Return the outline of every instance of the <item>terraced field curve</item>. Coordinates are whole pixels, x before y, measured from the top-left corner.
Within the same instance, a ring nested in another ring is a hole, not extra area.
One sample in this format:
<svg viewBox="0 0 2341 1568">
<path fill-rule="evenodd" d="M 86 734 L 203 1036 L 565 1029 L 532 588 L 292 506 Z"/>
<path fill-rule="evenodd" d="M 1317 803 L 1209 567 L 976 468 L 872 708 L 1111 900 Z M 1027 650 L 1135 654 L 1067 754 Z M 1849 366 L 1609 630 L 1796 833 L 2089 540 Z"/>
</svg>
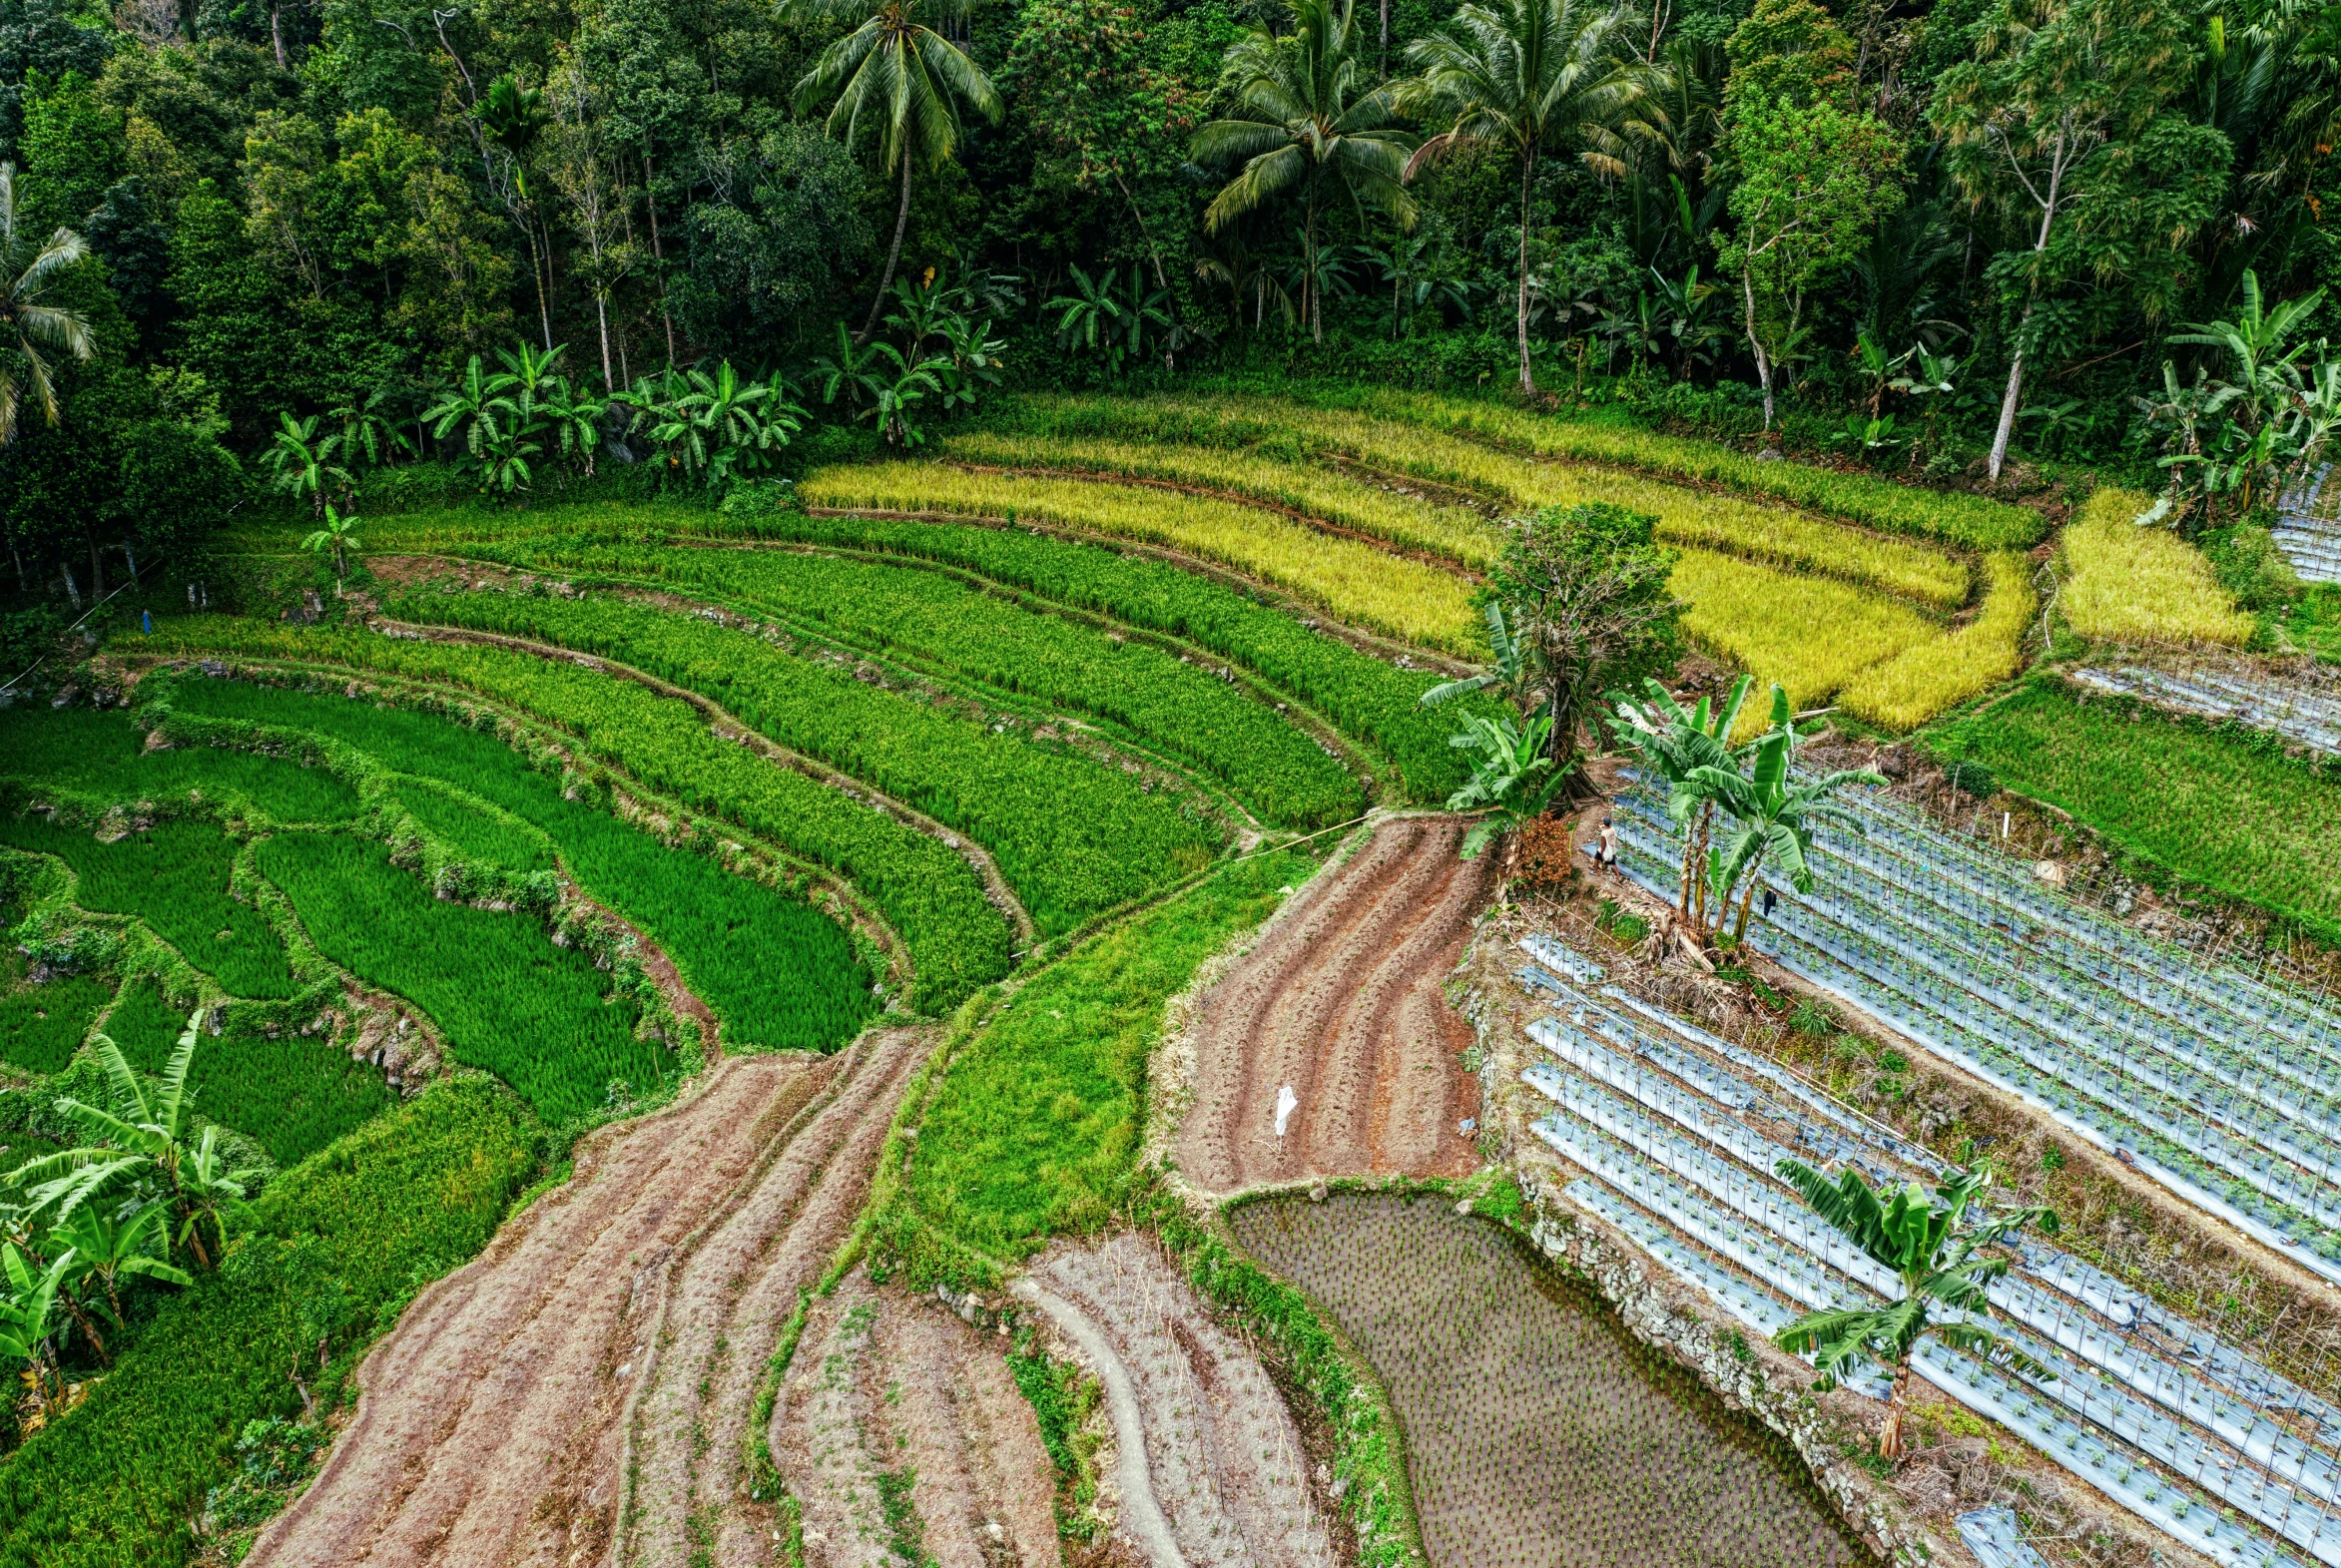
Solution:
<svg viewBox="0 0 2341 1568">
<path fill-rule="evenodd" d="M 1456 1058 L 1471 1041 L 1470 1028 L 1447 1005 L 1441 984 L 1459 960 L 1493 881 L 1493 856 L 1465 863 L 1456 858 L 1463 825 L 1453 818 L 1409 817 L 1383 823 L 1345 864 L 1319 876 L 1201 1001 L 1192 1031 L 1196 1054 L 1195 1097 L 1182 1131 L 1177 1158 L 1189 1178 L 1208 1191 L 1226 1192 L 1310 1176 L 1401 1172 L 1423 1175 L 1464 1175 L 1475 1160 L 1460 1124 L 1476 1113 L 1476 1088 Z M 1277 1109 L 1288 1086 L 1296 1102 L 1279 1135 Z"/>
<path fill-rule="evenodd" d="M 576 1176 L 511 1223 L 482 1257 L 420 1296 L 360 1368 L 360 1408 L 313 1485 L 263 1534 L 248 1561 L 258 1565 L 425 1562 L 563 1563 L 606 1559 L 615 1544 L 625 1561 L 682 1562 L 692 1557 L 686 1522 L 700 1505 L 732 1496 L 757 1383 L 781 1323 L 825 1265 L 861 1205 L 866 1179 L 898 1097 L 930 1041 L 920 1030 L 870 1033 L 838 1057 L 735 1058 L 717 1066 L 698 1095 L 666 1112 L 608 1131 L 579 1146 Z M 743 1509 L 729 1508 L 722 1561 L 767 1561 Z"/>
</svg>

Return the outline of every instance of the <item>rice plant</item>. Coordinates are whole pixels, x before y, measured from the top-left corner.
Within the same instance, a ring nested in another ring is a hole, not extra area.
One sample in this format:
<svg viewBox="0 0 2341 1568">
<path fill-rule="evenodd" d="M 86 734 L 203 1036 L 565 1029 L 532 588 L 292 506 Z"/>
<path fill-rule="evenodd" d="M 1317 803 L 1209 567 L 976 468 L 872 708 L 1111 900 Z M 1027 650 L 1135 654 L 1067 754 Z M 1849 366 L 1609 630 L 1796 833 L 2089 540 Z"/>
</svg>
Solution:
<svg viewBox="0 0 2341 1568">
<path fill-rule="evenodd" d="M 63 826 L 16 803 L 0 807 L 0 846 L 55 855 L 76 873 L 75 902 L 87 911 L 135 916 L 233 995 L 255 998 L 288 997 L 296 986 L 284 944 L 255 904 L 236 898 L 229 887 L 236 846 L 219 827 L 199 821 L 167 820 L 101 843 L 88 825 Z"/>
<path fill-rule="evenodd" d="M 1355 459 L 1383 471 L 1463 487 L 1513 511 L 1601 501 L 1656 516 L 1660 538 L 1670 543 L 1709 548 L 1801 571 L 1831 575 L 1943 609 L 1957 608 L 1971 588 L 1965 564 L 1938 548 L 1874 534 L 1785 508 L 1668 482 L 1625 468 L 1541 461 L 1408 417 L 1323 408 L 1268 398 L 1240 397 L 1219 400 L 1070 398 L 1028 400 L 1027 422 L 1038 429 L 1107 427 L 1154 438 L 1149 446 L 1133 441 L 1097 443 L 1075 434 L 1018 443 L 1037 452 L 1061 443 L 1079 451 L 1097 444 L 1154 456 L 1147 461 L 1170 468 L 1190 461 L 1239 475 L 1255 458 L 1217 451 L 1229 442 L 1292 446 Z M 1196 441 L 1209 456 L 1191 458 L 1165 442 Z M 1443 552 L 1476 565 L 1473 558 L 1451 548 Z M 1275 473 L 1307 468 L 1272 462 Z"/>
<path fill-rule="evenodd" d="M 462 797 L 469 792 L 449 784 L 409 778 L 392 781 L 390 790 L 395 809 L 412 818 L 426 832 L 454 847 L 466 857 L 520 873 L 550 869 L 554 858 L 543 836 L 481 801 Z"/>
<path fill-rule="evenodd" d="M 944 1007 L 1009 968 L 1008 928 L 965 859 L 955 850 L 839 791 L 716 736 L 691 704 L 569 665 L 496 649 L 401 640 L 225 618 L 199 617 L 158 623 L 149 648 L 197 656 L 228 654 L 309 661 L 365 673 L 444 684 L 519 709 L 573 739 L 585 758 L 620 770 L 694 809 L 730 819 L 809 859 L 837 870 L 869 897 L 902 938 L 916 970 L 915 1000 L 922 1006 Z"/>
<path fill-rule="evenodd" d="M 753 613 L 766 614 L 978 690 L 1102 721 L 1214 778 L 1267 822 L 1306 828 L 1344 820 L 1363 810 L 1363 791 L 1337 759 L 1248 687 L 1197 661 L 1066 615 L 1028 607 L 995 590 L 921 567 L 794 552 L 595 545 L 545 546 L 527 558 L 538 567 L 677 586 Z"/>
<path fill-rule="evenodd" d="M 2062 546 L 2068 576 L 2055 605 L 2076 632 L 2086 637 L 2127 644 L 2244 645 L 2257 629 L 2257 618 L 2238 609 L 2198 549 L 2174 531 L 2133 522 L 2151 503 L 2143 493 L 2106 487 L 2095 492 L 2063 533 Z"/>
<path fill-rule="evenodd" d="M 1460 577 L 1343 537 L 1329 535 L 1262 508 L 1149 488 L 1061 478 L 1029 478 L 971 473 L 928 462 L 816 469 L 801 482 L 798 494 L 809 505 L 848 510 L 953 513 L 984 517 L 1021 518 L 1169 547 L 1235 569 L 1297 595 L 1346 621 L 1404 640 L 1457 653 L 1470 652 L 1475 623 L 1468 609 L 1469 585 Z"/>
<path fill-rule="evenodd" d="M 1042 931 L 1060 932 L 1191 870 L 1217 849 L 1215 832 L 1190 803 L 1080 750 L 1043 745 L 992 723 L 866 683 L 852 667 L 795 657 L 748 633 L 624 601 L 485 594 L 410 594 L 393 607 L 402 616 L 523 636 L 616 659 L 706 696 L 773 740 L 906 802 L 984 843 Z"/>
<path fill-rule="evenodd" d="M 1942 628 L 1904 603 L 1869 594 L 1830 579 L 1799 576 L 1706 551 L 1684 550 L 1670 581 L 1688 605 L 1682 624 L 1693 640 L 1716 656 L 1753 674 L 1761 684 L 1781 684 L 1796 709 L 1815 708 L 1871 668 L 1915 648 L 1941 644 Z M 1762 728 L 1762 716 L 1752 706 L 1741 714 L 1741 739 Z"/>
<path fill-rule="evenodd" d="M 324 769 L 302 767 L 290 760 L 247 752 L 178 748 L 149 751 L 147 734 L 120 711 L 21 707 L 0 711 L 0 777 L 37 786 L 45 795 L 63 792 L 95 807 L 142 802 L 186 802 L 208 814 L 224 811 L 277 823 L 332 823 L 350 820 L 360 808 L 356 790 Z"/>
<path fill-rule="evenodd" d="M 0 960 L 0 1061 L 24 1073 L 47 1074 L 63 1070 L 86 1035 L 99 1010 L 113 998 L 113 986 L 97 978 L 78 974 L 58 975 L 41 985 L 21 984 L 23 964 L 12 951 Z"/>
<path fill-rule="evenodd" d="M 280 1168 L 292 1168 L 397 1102 L 380 1069 L 321 1038 L 284 1030 L 276 1040 L 250 1027 L 230 1025 L 219 1037 L 204 1036 L 188 1077 L 194 1111 L 204 1119 L 252 1137 Z M 171 1004 L 151 977 L 133 984 L 106 1021 L 105 1031 L 135 1068 L 150 1074 L 161 1073 L 186 1025 L 187 1009 Z"/>
<path fill-rule="evenodd" d="M 301 734 L 356 749 L 371 765 L 457 784 L 546 834 L 583 891 L 641 928 L 674 961 L 688 988 L 721 1019 L 726 1050 L 834 1049 L 852 1038 L 875 1007 L 869 974 L 839 924 L 795 895 L 726 870 L 706 854 L 674 844 L 564 791 L 559 774 L 542 772 L 490 730 L 473 730 L 458 715 L 429 713 L 325 694 L 237 682 L 190 679 L 173 685 L 168 703 L 175 721 L 197 719 Z"/>
<path fill-rule="evenodd" d="M 1998 552 L 1984 558 L 1982 568 L 1987 584 L 1981 611 L 1969 625 L 1863 672 L 1839 694 L 1840 705 L 1852 715 L 1890 730 L 1912 729 L 2008 680 L 2024 667 L 2024 642 L 2037 606 L 2027 559 L 2013 552 Z"/>
<path fill-rule="evenodd" d="M 285 892 L 319 951 L 348 972 L 410 1001 L 438 1026 L 455 1061 L 496 1073 L 551 1123 L 578 1121 L 608 1106 L 614 1082 L 639 1095 L 661 1087 L 677 1073 L 675 1057 L 664 1045 L 635 1039 L 636 1006 L 628 1000 L 604 1001 L 606 984 L 586 954 L 554 945 L 544 927 L 526 917 L 437 900 L 423 881 L 391 865 L 383 847 L 341 834 L 279 834 L 261 843 L 261 869 Z"/>
</svg>

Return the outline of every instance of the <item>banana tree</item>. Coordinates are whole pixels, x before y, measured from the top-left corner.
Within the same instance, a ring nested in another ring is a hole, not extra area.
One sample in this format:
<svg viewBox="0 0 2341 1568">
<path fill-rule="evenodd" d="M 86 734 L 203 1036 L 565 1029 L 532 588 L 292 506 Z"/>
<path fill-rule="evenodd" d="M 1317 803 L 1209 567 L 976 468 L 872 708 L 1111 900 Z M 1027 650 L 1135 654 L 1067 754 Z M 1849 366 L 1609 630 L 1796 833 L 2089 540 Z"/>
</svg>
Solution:
<svg viewBox="0 0 2341 1568">
<path fill-rule="evenodd" d="M 118 1327 L 124 1323 L 120 1290 L 125 1277 L 144 1277 L 183 1287 L 192 1284 L 191 1276 L 167 1262 L 169 1205 L 159 1198 L 114 1206 L 85 1204 L 53 1231 L 53 1240 L 69 1246 L 78 1288 L 85 1288 L 94 1280 L 104 1291 L 112 1320 Z"/>
<path fill-rule="evenodd" d="M 339 433 L 318 434 L 319 415 L 296 420 L 288 412 L 280 412 L 280 426 L 262 460 L 272 471 L 272 488 L 299 497 L 305 495 L 321 511 L 326 479 L 336 480 L 345 488 L 354 483 L 348 471 L 332 461 L 343 440 Z"/>
<path fill-rule="evenodd" d="M 1469 779 L 1445 802 L 1448 810 L 1484 812 L 1467 832 L 1459 849 L 1460 859 L 1474 860 L 1493 836 L 1512 831 L 1543 813 L 1573 771 L 1574 764 L 1556 769 L 1545 749 L 1552 721 L 1541 713 L 1520 724 L 1508 717 L 1493 719 L 1474 714 L 1464 716 L 1465 729 L 1449 741 L 1452 748 L 1477 753 Z M 1508 881 L 1518 857 L 1516 836 L 1507 851 L 1502 879 Z"/>
<path fill-rule="evenodd" d="M 1834 1179 L 1793 1159 L 1783 1159 L 1775 1169 L 1815 1213 L 1901 1282 L 1901 1298 L 1882 1307 L 1829 1309 L 1810 1313 L 1776 1332 L 1775 1341 L 1792 1352 L 1813 1352 L 1823 1392 L 1834 1387 L 1853 1369 L 1868 1362 L 1888 1368 L 1894 1381 L 1879 1453 L 1888 1460 L 1901 1457 L 1911 1357 L 1920 1336 L 1931 1331 L 1944 1343 L 2039 1379 L 2053 1380 L 2053 1372 L 2006 1338 L 1973 1320 L 1993 1316 L 1987 1287 L 2009 1271 L 2006 1259 L 1977 1254 L 2032 1225 L 2050 1236 L 2059 1228 L 2053 1209 L 2035 1206 L 2002 1213 L 1974 1226 L 1962 1224 L 1990 1180 L 1988 1172 L 1953 1171 L 1931 1198 L 1913 1183 L 1884 1194 L 1871 1188 L 1859 1172 L 1849 1167 Z"/>
<path fill-rule="evenodd" d="M 890 343 L 878 343 L 879 354 L 892 362 L 890 377 L 882 367 L 878 373 L 873 406 L 857 411 L 856 419 L 873 418 L 888 445 L 906 449 L 924 442 L 924 432 L 912 421 L 911 409 L 930 395 L 939 394 L 943 386 L 938 374 L 949 362 L 938 358 L 912 363 Z"/>
<path fill-rule="evenodd" d="M 1709 885 L 1697 871 L 1706 864 L 1717 805 L 1715 793 L 1694 776 L 1701 767 L 1737 768 L 1730 738 L 1753 684 L 1752 677 L 1742 674 L 1720 704 L 1703 697 L 1687 710 L 1655 679 L 1645 679 L 1647 701 L 1638 704 L 1618 691 L 1607 694 L 1614 713 L 1613 734 L 1667 784 L 1667 814 L 1684 837 L 1677 906 L 1683 917 L 1705 931 Z"/>
<path fill-rule="evenodd" d="M 576 458 L 588 479 L 594 475 L 594 452 L 601 442 L 601 422 L 611 402 L 588 382 L 572 382 L 567 377 L 555 376 L 546 384 L 540 407 L 557 439 L 558 451 L 562 459 Z"/>
<path fill-rule="evenodd" d="M 1443 683 L 1425 691 L 1418 699 L 1418 707 L 1437 707 L 1463 695 L 1491 688 L 1499 689 L 1512 707 L 1523 712 L 1536 705 L 1533 690 L 1535 671 L 1528 649 L 1515 634 L 1501 604 L 1492 602 L 1483 607 L 1491 664 L 1471 675 Z"/>
<path fill-rule="evenodd" d="M 394 400 L 388 387 L 378 387 L 367 395 L 362 402 L 352 401 L 332 409 L 325 417 L 338 428 L 339 451 L 351 460 L 361 452 L 368 466 L 376 466 L 402 450 L 412 456 L 415 447 L 400 428 L 402 421 L 391 418 L 387 408 Z"/>
<path fill-rule="evenodd" d="M 0 1244 L 0 1283 L 6 1286 L 0 1297 L 0 1357 L 26 1361 L 34 1393 L 44 1409 L 52 1407 L 64 1395 L 54 1343 L 62 1327 L 57 1302 L 65 1280 L 74 1265 L 74 1255 L 69 1248 L 37 1273 L 13 1243 Z"/>
<path fill-rule="evenodd" d="M 1714 896 L 1714 924 L 1703 928 L 1718 939 L 1736 890 L 1740 903 L 1730 936 L 1735 943 L 1744 938 L 1750 910 L 1767 861 L 1779 864 L 1798 892 L 1809 892 L 1814 881 L 1809 859 L 1813 828 L 1825 822 L 1866 834 L 1861 818 L 1828 797 L 1851 784 L 1886 784 L 1886 779 L 1872 770 L 1840 770 L 1802 784 L 1792 784 L 1797 732 L 1784 688 L 1772 686 L 1771 729 L 1754 744 L 1752 769 L 1744 776 L 1736 767 L 1700 766 L 1690 771 L 1689 780 L 1712 791 L 1716 805 L 1738 825 L 1727 841 L 1709 849 L 1708 876 Z"/>
<path fill-rule="evenodd" d="M 355 530 L 358 519 L 353 512 L 344 514 L 329 503 L 325 503 L 323 515 L 323 526 L 305 536 L 301 542 L 301 547 L 313 554 L 330 553 L 337 581 L 344 581 L 346 577 L 346 553 L 362 547 Z"/>
</svg>

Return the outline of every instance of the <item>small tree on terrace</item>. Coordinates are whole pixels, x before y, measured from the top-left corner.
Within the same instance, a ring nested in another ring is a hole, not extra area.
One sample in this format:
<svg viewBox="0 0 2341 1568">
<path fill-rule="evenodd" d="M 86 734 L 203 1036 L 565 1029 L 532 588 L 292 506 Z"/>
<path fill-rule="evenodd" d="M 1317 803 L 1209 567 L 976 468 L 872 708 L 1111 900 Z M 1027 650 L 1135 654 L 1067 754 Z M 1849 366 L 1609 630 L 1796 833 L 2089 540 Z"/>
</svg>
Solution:
<svg viewBox="0 0 2341 1568">
<path fill-rule="evenodd" d="M 1706 930 L 1709 880 L 1699 872 L 1706 864 L 1717 805 L 1715 793 L 1693 775 L 1707 767 L 1737 769 L 1736 755 L 1729 742 L 1753 682 L 1751 676 L 1741 675 L 1720 705 L 1703 698 L 1687 711 L 1654 678 L 1643 681 L 1648 700 L 1638 705 L 1619 691 L 1607 694 L 1615 715 L 1611 728 L 1620 743 L 1635 753 L 1668 788 L 1668 815 L 1685 835 L 1678 899 L 1679 913 Z"/>
<path fill-rule="evenodd" d="M 1500 686 L 1526 717 L 1539 713 L 1548 721 L 1541 745 L 1557 779 L 1573 770 L 1579 726 L 1596 695 L 1606 686 L 1632 682 L 1672 667 L 1680 655 L 1679 605 L 1666 586 L 1674 555 L 1654 544 L 1654 518 L 1612 504 L 1582 504 L 1568 508 L 1547 508 L 1516 524 L 1480 595 L 1488 611 L 1494 666 L 1480 675 L 1433 688 L 1421 701 L 1432 706 L 1471 690 Z"/>
<path fill-rule="evenodd" d="M 1967 1212 L 1990 1183 L 1988 1173 L 1953 1170 L 1931 1199 L 1913 1184 L 1882 1195 L 1850 1168 L 1834 1180 L 1794 1159 L 1783 1159 L 1776 1171 L 1829 1224 L 1902 1282 L 1902 1298 L 1881 1307 L 1824 1310 L 1808 1314 L 1777 1332 L 1775 1341 L 1793 1352 L 1814 1352 L 1824 1392 L 1866 1361 L 1890 1369 L 1894 1384 L 1879 1452 L 1889 1460 L 1901 1456 L 1911 1356 L 1921 1335 L 1931 1330 L 1946 1344 L 2046 1380 L 2055 1374 L 2000 1335 L 1968 1319 L 1993 1316 L 1987 1287 L 2008 1272 L 2008 1262 L 1976 1254 L 2035 1223 L 2044 1234 L 2055 1235 L 2058 1217 L 2048 1207 L 2019 1208 L 1962 1231 Z M 1939 1311 L 1960 1313 L 1960 1318 L 1940 1318 Z"/>
</svg>

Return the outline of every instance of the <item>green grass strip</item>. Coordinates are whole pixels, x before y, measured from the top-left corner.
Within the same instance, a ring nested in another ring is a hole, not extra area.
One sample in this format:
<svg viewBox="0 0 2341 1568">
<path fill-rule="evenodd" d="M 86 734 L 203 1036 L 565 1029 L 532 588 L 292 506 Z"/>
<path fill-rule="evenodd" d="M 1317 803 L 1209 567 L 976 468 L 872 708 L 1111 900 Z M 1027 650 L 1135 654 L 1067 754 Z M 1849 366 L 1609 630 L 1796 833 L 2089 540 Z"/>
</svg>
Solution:
<svg viewBox="0 0 2341 1568">
<path fill-rule="evenodd" d="M 635 1096 L 662 1086 L 677 1070 L 673 1052 L 633 1037 L 637 1010 L 631 1003 L 604 1003 L 605 982 L 585 953 L 556 946 L 542 926 L 524 916 L 435 899 L 421 879 L 391 865 L 384 846 L 344 835 L 279 834 L 261 842 L 261 870 L 285 892 L 321 953 L 361 979 L 407 998 L 437 1024 L 454 1059 L 500 1075 L 550 1123 L 578 1121 L 605 1107 L 613 1080 L 623 1080 Z"/>
<path fill-rule="evenodd" d="M 187 678 L 165 685 L 150 676 L 149 686 L 165 692 L 175 727 L 188 720 L 290 730 L 356 749 L 371 765 L 456 785 L 547 834 L 586 893 L 642 928 L 676 965 L 688 989 L 717 1012 L 727 1050 L 836 1049 L 854 1036 L 876 1008 L 870 974 L 839 924 L 794 894 L 730 872 L 704 853 L 666 843 L 584 800 L 570 798 L 557 775 L 540 772 L 493 732 L 469 729 L 456 717 L 248 682 Z M 409 780 L 401 784 L 401 798 L 418 804 L 424 792 Z"/>
<path fill-rule="evenodd" d="M 2054 678 L 2042 678 L 1937 733 L 1937 752 L 1983 763 L 2008 786 L 2065 810 L 2118 846 L 2190 881 L 2295 919 L 2328 942 L 2341 941 L 2341 787 L 2307 761 L 2285 757 L 2280 741 L 2263 734 L 2175 719 L 2128 701 L 2080 698 Z"/>
<path fill-rule="evenodd" d="M 1112 636 L 1080 620 L 1028 609 L 1007 597 L 921 567 L 795 552 L 551 544 L 514 556 L 530 565 L 668 584 L 736 606 L 778 616 L 929 673 L 1111 724 L 1217 781 L 1266 822 L 1304 829 L 1349 819 L 1364 807 L 1360 784 L 1306 733 L 1280 719 L 1273 707 L 1190 660 L 1145 642 Z"/>
<path fill-rule="evenodd" d="M 1042 932 L 1055 935 L 1201 867 L 1216 847 L 1219 830 L 1193 799 L 1157 789 L 1072 746 L 1041 743 L 948 708 L 863 683 L 852 667 L 797 657 L 746 631 L 620 600 L 492 593 L 415 593 L 386 607 L 400 618 L 514 635 L 615 659 L 706 697 L 778 744 L 820 761 L 971 836 L 988 849 Z"/>
<path fill-rule="evenodd" d="M 1304 882 L 1316 866 L 1305 853 L 1286 851 L 1234 862 L 1198 885 L 1096 936 L 1022 986 L 952 1063 L 919 1129 L 917 1152 L 893 1214 L 878 1223 L 888 1252 L 903 1258 L 914 1282 L 966 1276 L 964 1250 L 1006 1265 L 1022 1260 L 1052 1235 L 1100 1230 L 1129 1199 L 1137 1180 L 1146 1063 L 1160 1030 L 1163 1008 L 1208 956 L 1276 910 L 1282 888 Z"/>
<path fill-rule="evenodd" d="M 334 823 L 352 819 L 361 807 L 355 789 L 328 772 L 250 752 L 145 751 L 147 736 L 118 711 L 20 709 L 0 711 L 0 777 L 82 796 L 98 804 L 191 802 L 245 816 L 257 814 L 274 823 Z M 188 802 L 193 792 L 201 792 L 202 801 Z"/>
<path fill-rule="evenodd" d="M 230 1478 L 234 1438 L 251 1420 L 299 1414 L 299 1398 L 287 1373 L 305 1358 L 304 1377 L 328 1404 L 365 1346 L 422 1285 L 465 1262 L 484 1246 L 541 1161 L 540 1135 L 518 1100 L 481 1080 L 443 1082 L 282 1178 L 262 1197 L 260 1221 L 219 1273 L 163 1299 L 127 1337 L 119 1363 L 69 1416 L 40 1431 L 0 1466 L 0 1568 L 103 1568 L 186 1561 L 197 1545 L 188 1532 L 209 1488 Z M 331 1371 L 319 1371 L 314 1350 L 324 1334 Z"/>
</svg>

